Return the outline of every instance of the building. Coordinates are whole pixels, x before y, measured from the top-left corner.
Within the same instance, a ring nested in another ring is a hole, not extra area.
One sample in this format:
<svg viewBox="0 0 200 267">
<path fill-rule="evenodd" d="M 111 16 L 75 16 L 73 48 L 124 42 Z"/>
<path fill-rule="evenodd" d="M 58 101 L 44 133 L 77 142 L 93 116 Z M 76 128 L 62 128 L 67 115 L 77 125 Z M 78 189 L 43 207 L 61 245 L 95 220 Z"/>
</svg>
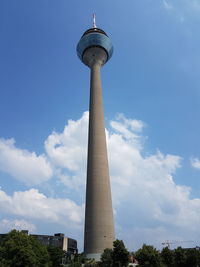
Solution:
<svg viewBox="0 0 200 267">
<path fill-rule="evenodd" d="M 115 237 L 114 232 L 114 228 L 112 204 L 110 184 L 108 161 L 105 132 L 101 82 L 100 71 L 102 66 L 111 58 L 113 51 L 113 46 L 107 34 L 101 29 L 96 27 L 95 17 L 94 15 L 93 27 L 84 32 L 77 46 L 77 54 L 81 61 L 90 68 L 90 96 L 89 119 L 88 147 L 87 170 L 86 201 L 85 220 L 84 243 L 84 252 L 87 257 L 99 260 L 101 255 L 105 248 L 112 248 Z"/>
<path fill-rule="evenodd" d="M 53 235 L 55 236 L 45 235 L 41 235 L 31 234 L 31 236 L 32 236 L 38 240 L 42 245 L 49 246 L 58 247 L 65 251 L 69 253 L 74 254 L 78 253 L 77 245 L 77 241 L 71 238 L 67 237 L 65 237 L 63 233 L 57 233 Z"/>
<path fill-rule="evenodd" d="M 53 235 L 55 236 L 47 235 L 42 235 L 30 234 L 30 236 L 31 236 L 38 240 L 42 245 L 47 246 L 51 246 L 60 248 L 65 251 L 71 254 L 77 254 L 78 252 L 77 245 L 77 241 L 71 238 L 67 237 L 62 233 L 57 233 Z M 28 230 L 22 230 L 23 233 L 28 235 Z M 0 237 L 4 237 L 7 235 L 5 234 L 0 234 Z"/>
</svg>

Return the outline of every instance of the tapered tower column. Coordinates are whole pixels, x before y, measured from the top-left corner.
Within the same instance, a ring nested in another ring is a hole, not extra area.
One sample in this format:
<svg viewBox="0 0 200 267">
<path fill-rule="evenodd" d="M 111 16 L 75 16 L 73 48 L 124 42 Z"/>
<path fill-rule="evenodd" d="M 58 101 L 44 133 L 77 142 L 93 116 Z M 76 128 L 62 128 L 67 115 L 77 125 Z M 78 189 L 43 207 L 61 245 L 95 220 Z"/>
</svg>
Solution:
<svg viewBox="0 0 200 267">
<path fill-rule="evenodd" d="M 104 118 L 102 100 L 102 93 L 100 75 L 100 64 L 94 64 L 91 68 L 90 110 L 89 121 L 88 155 L 87 176 L 86 202 L 85 225 L 85 229 L 84 252 L 87 254 L 97 254 L 102 253 L 105 248 L 112 248 L 114 239 L 114 229 L 111 194 L 109 176 L 106 142 L 104 123 Z"/>
<path fill-rule="evenodd" d="M 104 122 L 104 116 L 102 98 L 102 91 L 100 74 L 100 70 L 103 64 L 105 64 L 112 54 L 112 46 L 110 41 L 106 34 L 101 29 L 93 28 L 85 32 L 80 41 L 77 47 L 77 51 L 79 56 L 81 55 L 81 60 L 89 67 L 91 72 L 90 89 L 89 129 L 88 140 L 87 182 L 86 195 L 85 225 L 84 246 L 84 252 L 87 257 L 99 260 L 101 254 L 105 248 L 112 248 L 114 239 L 114 229 L 112 204 L 109 174 L 105 131 Z"/>
</svg>

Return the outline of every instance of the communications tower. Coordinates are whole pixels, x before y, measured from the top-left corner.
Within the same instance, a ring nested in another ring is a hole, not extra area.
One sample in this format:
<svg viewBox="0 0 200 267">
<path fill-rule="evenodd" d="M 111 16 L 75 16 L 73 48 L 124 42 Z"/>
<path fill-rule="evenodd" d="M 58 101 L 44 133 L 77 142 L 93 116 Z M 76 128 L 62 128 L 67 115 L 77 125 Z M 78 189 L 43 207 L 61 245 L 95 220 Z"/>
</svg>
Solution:
<svg viewBox="0 0 200 267">
<path fill-rule="evenodd" d="M 113 217 L 110 183 L 105 131 L 104 122 L 104 116 L 102 98 L 102 92 L 100 72 L 101 67 L 111 58 L 113 51 L 113 46 L 108 36 L 103 30 L 96 27 L 95 15 L 93 15 L 93 27 L 87 30 L 82 36 L 77 46 L 77 54 L 81 61 L 90 68 L 90 96 L 89 119 L 88 147 L 87 170 L 86 200 L 85 219 L 84 244 L 84 253 L 89 258 L 99 259 L 105 248 L 112 248 L 114 239 L 115 239 Z"/>
</svg>

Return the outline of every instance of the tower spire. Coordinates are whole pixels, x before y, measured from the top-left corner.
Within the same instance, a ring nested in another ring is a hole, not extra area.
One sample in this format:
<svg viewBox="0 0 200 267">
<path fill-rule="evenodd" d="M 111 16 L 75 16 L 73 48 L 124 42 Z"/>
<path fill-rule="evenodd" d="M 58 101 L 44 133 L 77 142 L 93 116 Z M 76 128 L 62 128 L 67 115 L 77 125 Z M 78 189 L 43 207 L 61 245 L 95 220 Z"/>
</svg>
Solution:
<svg viewBox="0 0 200 267">
<path fill-rule="evenodd" d="M 93 13 L 93 28 L 97 28 L 96 23 L 96 15 L 97 14 Z"/>
</svg>

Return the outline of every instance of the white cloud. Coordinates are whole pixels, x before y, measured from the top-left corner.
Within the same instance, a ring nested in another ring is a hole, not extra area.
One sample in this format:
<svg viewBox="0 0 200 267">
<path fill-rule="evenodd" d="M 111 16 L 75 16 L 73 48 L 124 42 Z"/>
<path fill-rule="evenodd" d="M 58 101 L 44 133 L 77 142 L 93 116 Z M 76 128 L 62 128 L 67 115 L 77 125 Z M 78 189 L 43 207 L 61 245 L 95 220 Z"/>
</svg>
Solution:
<svg viewBox="0 0 200 267">
<path fill-rule="evenodd" d="M 145 126 L 145 125 L 142 121 L 133 119 L 127 119 L 123 114 L 119 114 L 116 118 L 116 119 L 111 121 L 110 124 L 110 125 L 114 131 L 115 132 L 110 134 L 110 136 L 108 131 L 108 134 L 107 139 L 111 138 L 112 136 L 118 140 L 121 143 L 119 139 L 119 138 L 124 137 L 122 138 L 127 139 L 127 144 L 132 143 L 132 145 L 136 150 L 140 150 L 142 146 L 142 137 L 140 134 L 143 129 Z"/>
<path fill-rule="evenodd" d="M 86 158 L 87 149 L 86 148 L 87 141 L 88 121 L 88 112 L 85 112 L 82 117 L 82 118 L 76 121 L 70 120 L 68 122 L 64 129 L 63 133 L 58 133 L 54 132 L 49 136 L 45 142 L 45 148 L 48 155 L 53 164 L 62 168 L 66 168 L 72 171 L 77 171 L 85 167 L 85 163 L 82 158 Z"/>
<path fill-rule="evenodd" d="M 173 176 L 177 169 L 181 167 L 181 157 L 174 155 L 165 155 L 159 151 L 151 155 L 144 156 L 144 138 L 141 132 L 145 124 L 140 121 L 129 119 L 122 115 L 118 115 L 116 119 L 111 121 L 112 131 L 107 131 L 107 137 L 110 172 L 112 184 L 113 199 L 114 207 L 116 211 L 116 219 L 117 229 L 122 228 L 124 236 L 128 233 L 133 235 L 143 231 L 141 229 L 148 229 L 149 236 L 154 236 L 156 229 L 162 229 L 162 238 L 167 240 L 167 236 L 179 236 L 181 240 L 188 237 L 186 235 L 196 235 L 195 231 L 198 231 L 198 226 L 200 222 L 199 207 L 200 209 L 200 199 L 190 199 L 190 188 L 178 185 L 174 182 Z M 85 167 L 86 157 L 85 150 L 86 146 L 88 119 L 88 114 L 84 113 L 83 117 L 77 121 L 69 121 L 62 134 L 54 133 L 46 140 L 46 150 L 52 161 L 59 166 L 61 171 L 60 178 L 64 185 L 69 188 L 81 187 L 84 193 L 84 186 L 86 169 Z M 74 173 L 62 175 L 62 167 L 67 168 Z M 75 146 L 75 152 L 70 145 L 71 139 Z M 81 155 L 76 151 L 84 151 Z M 59 147 L 56 146 L 59 142 Z M 145 241 L 145 235 L 143 237 Z"/>
<path fill-rule="evenodd" d="M 49 198 L 47 197 L 36 189 L 32 189 L 22 192 L 16 192 L 11 196 L 7 195 L 4 191 L 0 190 L 0 213 L 6 215 L 14 215 L 22 217 L 28 219 L 39 219 L 40 221 L 53 222 L 60 224 L 69 225 L 81 225 L 83 218 L 83 205 L 79 206 L 74 202 L 69 199 L 53 198 Z"/>
<path fill-rule="evenodd" d="M 128 119 L 122 114 L 118 114 L 115 120 L 120 121 L 121 121 L 124 126 L 129 129 L 133 132 L 141 132 L 143 129 L 145 125 L 141 120 L 132 119 Z"/>
<path fill-rule="evenodd" d="M 49 163 L 44 155 L 37 156 L 34 152 L 28 152 L 30 151 L 20 149 L 16 147 L 14 139 L 10 139 L 6 140 L 1 138 L 0 141 L 0 170 L 9 174 L 18 180 L 28 185 L 35 185 L 47 180 L 51 178 L 52 174 L 52 170 Z"/>
<path fill-rule="evenodd" d="M 132 233 L 132 238 L 140 230 L 141 234 L 143 228 L 148 229 L 149 237 L 152 230 L 152 237 L 159 226 L 164 229 L 162 238 L 168 239 L 164 234 L 165 233 L 172 236 L 179 236 L 179 239 L 190 238 L 196 238 L 196 235 L 200 235 L 198 228 L 200 221 L 200 216 L 198 211 L 200 207 L 200 199 L 191 199 L 190 194 L 191 188 L 184 186 L 176 185 L 173 178 L 177 168 L 181 167 L 181 157 L 173 155 L 165 155 L 158 151 L 154 155 L 143 156 L 144 151 L 143 146 L 138 146 L 135 142 L 135 131 L 132 136 L 133 142 L 127 138 L 127 132 L 125 130 L 109 135 L 108 144 L 110 170 L 112 182 L 113 195 L 115 208 L 117 211 L 117 216 L 118 224 L 123 225 L 123 231 L 125 227 L 127 232 Z M 141 235 L 142 241 L 137 240 L 140 244 L 146 240 L 145 232 Z M 139 143 L 142 139 L 138 137 Z M 127 127 L 124 123 L 124 128 L 127 129 Z M 176 229 L 182 229 L 180 232 Z M 132 227 L 136 224 L 136 228 Z M 128 137 L 132 135 L 130 133 Z"/>
<path fill-rule="evenodd" d="M 45 142 L 45 148 L 47 156 L 51 163 L 54 167 L 54 172 L 55 176 L 59 178 L 60 182 L 70 189 L 77 190 L 83 190 L 82 186 L 85 185 L 86 172 L 87 144 L 88 123 L 89 113 L 84 111 L 82 118 L 76 121 L 69 120 L 62 133 L 52 132 L 54 133 L 50 134 Z"/>
<path fill-rule="evenodd" d="M 35 225 L 25 220 L 21 219 L 16 219 L 12 220 L 8 219 L 4 219 L 0 220 L 0 230 L 1 234 L 2 232 L 6 233 L 14 229 L 19 230 L 28 230 L 30 232 L 34 232 L 36 229 Z"/>
<path fill-rule="evenodd" d="M 116 227 L 118 236 L 126 241 L 130 249 L 133 249 L 131 239 L 134 240 L 135 248 L 141 245 L 141 242 L 148 242 L 157 245 L 154 241 L 159 242 L 169 239 L 179 239 L 183 240 L 200 238 L 199 223 L 200 225 L 200 198 L 192 199 L 190 195 L 191 188 L 181 185 L 177 185 L 174 180 L 174 176 L 178 168 L 181 168 L 181 158 L 176 155 L 164 154 L 158 151 L 150 155 L 145 153 L 145 139 L 142 133 L 145 123 L 134 119 L 127 119 L 124 115 L 120 114 L 117 118 L 111 121 L 111 130 L 107 131 L 107 138 L 110 173 L 111 178 Z M 23 192 L 16 192 L 11 196 L 7 195 L 4 191 L 0 190 L 0 212 L 6 216 L 10 215 L 30 220 L 36 219 L 42 222 L 53 222 L 56 224 L 79 226 L 83 224 L 83 205 L 77 204 L 85 193 L 86 167 L 87 136 L 88 120 L 88 114 L 86 111 L 78 121 L 69 120 L 62 133 L 54 132 L 45 140 L 46 157 L 54 167 L 54 174 L 68 192 L 68 199 L 54 198 L 48 197 L 37 190 L 33 189 Z M 160 237 L 154 238 L 157 232 Z M 197 163 L 198 159 L 192 160 Z"/>
<path fill-rule="evenodd" d="M 191 161 L 190 159 L 192 167 L 199 169 L 200 169 L 200 159 L 196 158 L 191 158 Z"/>
</svg>

